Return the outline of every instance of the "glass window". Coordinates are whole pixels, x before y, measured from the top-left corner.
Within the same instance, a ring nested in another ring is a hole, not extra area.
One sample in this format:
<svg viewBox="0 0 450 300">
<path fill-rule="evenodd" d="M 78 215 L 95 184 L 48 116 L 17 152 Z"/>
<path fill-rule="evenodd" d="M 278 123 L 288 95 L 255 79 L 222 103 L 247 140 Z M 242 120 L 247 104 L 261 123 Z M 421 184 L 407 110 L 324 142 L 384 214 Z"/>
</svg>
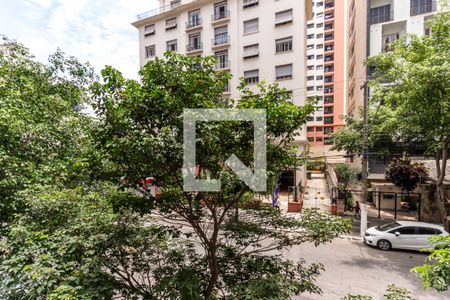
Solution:
<svg viewBox="0 0 450 300">
<path fill-rule="evenodd" d="M 244 78 L 247 84 L 254 84 L 259 82 L 259 70 L 249 70 L 244 72 Z"/>
<path fill-rule="evenodd" d="M 176 28 L 177 26 L 177 19 L 175 16 L 174 18 L 166 19 L 166 30 L 171 30 Z"/>
<path fill-rule="evenodd" d="M 432 235 L 436 234 L 436 232 L 434 228 L 424 227 L 417 227 L 416 230 L 417 234 L 426 235 Z"/>
<path fill-rule="evenodd" d="M 293 20 L 292 9 L 291 9 L 280 12 L 277 12 L 275 16 L 276 22 L 275 20 L 275 25 L 277 26 L 286 24 L 291 23 L 292 23 Z"/>
<path fill-rule="evenodd" d="M 144 33 L 145 37 L 155 34 L 155 24 L 153 24 L 151 25 L 145 26 L 144 31 Z"/>
<path fill-rule="evenodd" d="M 244 46 L 244 58 L 248 58 L 257 57 L 259 56 L 259 44 L 254 44 L 252 45 Z"/>
<path fill-rule="evenodd" d="M 154 57 L 156 53 L 155 52 L 155 45 L 151 45 L 146 47 L 145 46 L 146 57 L 148 58 L 150 57 Z"/>
<path fill-rule="evenodd" d="M 277 80 L 288 79 L 292 78 L 292 64 L 286 64 L 288 65 L 276 66 L 276 78 Z"/>
<path fill-rule="evenodd" d="M 277 39 L 276 42 L 276 53 L 280 53 L 292 51 L 292 37 L 286 37 L 288 38 Z"/>
<path fill-rule="evenodd" d="M 166 44 L 166 50 L 169 51 L 175 51 L 173 52 L 177 51 L 177 40 L 175 39 L 176 40 L 167 41 Z"/>
<path fill-rule="evenodd" d="M 255 33 L 259 31 L 259 22 L 258 18 L 250 20 L 244 22 L 244 34 L 248 34 Z"/>
</svg>

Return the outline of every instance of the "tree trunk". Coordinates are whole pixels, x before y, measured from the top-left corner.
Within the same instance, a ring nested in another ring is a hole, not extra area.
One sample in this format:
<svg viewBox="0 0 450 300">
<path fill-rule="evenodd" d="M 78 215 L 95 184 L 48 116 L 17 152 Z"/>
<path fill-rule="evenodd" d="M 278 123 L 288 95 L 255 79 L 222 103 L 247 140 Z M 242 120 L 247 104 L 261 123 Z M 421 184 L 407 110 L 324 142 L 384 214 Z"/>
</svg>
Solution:
<svg viewBox="0 0 450 300">
<path fill-rule="evenodd" d="M 450 230 L 450 201 L 446 195 L 446 189 L 444 185 L 444 181 L 446 174 L 446 167 L 448 159 L 449 139 L 443 143 L 442 151 L 441 155 L 436 155 L 437 179 L 437 188 L 438 200 L 442 203 L 443 209 L 443 225 L 448 233 Z M 442 157 L 442 160 L 439 159 Z"/>
<path fill-rule="evenodd" d="M 211 275 L 210 281 L 209 281 L 207 289 L 205 291 L 205 298 L 206 300 L 210 298 L 218 279 L 219 275 L 219 268 L 217 260 L 216 250 L 216 245 L 214 244 L 215 245 L 210 245 L 210 249 L 208 251 L 208 263 Z"/>
</svg>

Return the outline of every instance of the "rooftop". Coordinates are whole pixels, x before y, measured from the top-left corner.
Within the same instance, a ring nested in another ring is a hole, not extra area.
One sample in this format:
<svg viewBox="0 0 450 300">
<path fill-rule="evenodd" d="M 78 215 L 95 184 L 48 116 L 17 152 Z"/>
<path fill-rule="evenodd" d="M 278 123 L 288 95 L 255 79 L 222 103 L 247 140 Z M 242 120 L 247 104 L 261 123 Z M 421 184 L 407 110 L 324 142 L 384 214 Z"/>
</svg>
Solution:
<svg viewBox="0 0 450 300">
<path fill-rule="evenodd" d="M 172 11 L 183 5 L 191 3 L 198 1 L 199 0 L 174 0 L 176 1 L 171 1 L 171 3 L 149 11 L 137 15 L 137 21 L 139 21 L 152 17 L 165 13 Z"/>
</svg>

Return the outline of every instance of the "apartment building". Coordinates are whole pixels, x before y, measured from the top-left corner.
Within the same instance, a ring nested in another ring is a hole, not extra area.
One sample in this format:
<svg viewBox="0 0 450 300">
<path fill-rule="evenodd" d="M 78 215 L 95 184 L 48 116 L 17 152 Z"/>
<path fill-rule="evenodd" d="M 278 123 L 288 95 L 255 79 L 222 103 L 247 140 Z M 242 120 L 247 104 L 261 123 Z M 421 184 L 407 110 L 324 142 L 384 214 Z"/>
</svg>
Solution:
<svg viewBox="0 0 450 300">
<path fill-rule="evenodd" d="M 347 113 L 352 116 L 359 117 L 359 110 L 363 105 L 364 94 L 360 87 L 371 74 L 371 70 L 364 67 L 362 63 L 368 56 L 376 55 L 387 50 L 390 43 L 409 34 L 423 35 L 427 35 L 431 34 L 430 29 L 426 27 L 426 21 L 433 17 L 433 15 L 444 8 L 440 6 L 439 1 L 433 0 L 370 0 L 364 1 L 354 0 L 350 0 L 349 24 L 349 35 L 347 36 L 349 44 L 348 94 L 348 106 Z"/>
<path fill-rule="evenodd" d="M 299 105 L 304 104 L 305 96 L 303 91 L 305 84 L 305 61 L 306 19 L 311 16 L 311 5 L 309 0 L 229 0 L 225 1 L 203 0 L 160 0 L 160 8 L 138 15 L 138 20 L 132 24 L 139 30 L 140 52 L 140 65 L 144 65 L 149 59 L 162 56 L 168 49 L 189 55 L 198 55 L 205 56 L 214 55 L 217 59 L 216 70 L 228 70 L 233 76 L 229 86 L 225 90 L 225 96 L 239 98 L 239 94 L 236 88 L 241 77 L 245 78 L 246 82 L 256 90 L 256 84 L 264 80 L 268 82 L 277 82 L 291 93 L 293 102 Z"/>
<path fill-rule="evenodd" d="M 329 135 L 345 124 L 341 116 L 345 114 L 346 94 L 345 90 L 346 80 L 346 43 L 345 34 L 347 0 L 313 0 L 313 19 L 307 22 L 307 81 L 306 92 L 308 97 L 317 97 L 319 101 L 318 105 L 318 109 L 315 114 L 311 116 L 307 124 L 307 139 L 313 146 L 330 145 Z"/>
<path fill-rule="evenodd" d="M 168 50 L 195 56 L 213 56 L 217 57 L 216 70 L 228 70 L 233 76 L 228 87 L 224 91 L 224 96 L 239 99 L 239 92 L 236 88 L 243 77 L 251 89 L 257 90 L 256 85 L 263 80 L 269 83 L 277 82 L 289 92 L 294 104 L 304 105 L 306 97 L 305 89 L 306 79 L 306 21 L 312 17 L 312 0 L 164 0 L 160 0 L 160 8 L 139 15 L 133 24 L 139 31 L 139 44 L 140 66 L 144 65 L 147 61 L 161 56 Z M 306 173 L 302 170 L 286 172 L 281 179 L 283 187 L 292 186 L 306 181 Z M 305 128 L 303 134 L 295 142 L 303 147 L 307 144 Z"/>
</svg>

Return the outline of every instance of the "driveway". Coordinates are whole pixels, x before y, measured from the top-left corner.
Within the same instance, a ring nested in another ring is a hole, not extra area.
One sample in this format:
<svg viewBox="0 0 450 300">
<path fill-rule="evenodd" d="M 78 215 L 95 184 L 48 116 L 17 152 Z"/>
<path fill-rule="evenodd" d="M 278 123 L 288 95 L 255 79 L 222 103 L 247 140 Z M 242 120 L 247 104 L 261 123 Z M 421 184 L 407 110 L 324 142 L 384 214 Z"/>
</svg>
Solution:
<svg viewBox="0 0 450 300">
<path fill-rule="evenodd" d="M 295 260 L 303 257 L 307 263 L 319 262 L 323 263 L 326 269 L 317 280 L 318 285 L 323 291 L 323 295 L 303 295 L 293 299 L 340 299 L 348 293 L 369 295 L 376 299 L 383 299 L 383 295 L 388 285 L 394 283 L 398 286 L 409 289 L 415 298 L 427 300 L 438 299 L 450 299 L 450 292 L 442 294 L 432 291 L 424 291 L 421 282 L 416 274 L 408 272 L 412 267 L 423 264 L 426 255 L 418 252 L 394 250 L 386 252 L 365 245 L 361 242 L 348 239 L 336 239 L 330 244 L 322 245 L 316 248 L 313 244 L 306 244 L 296 247 L 284 254 L 289 258 Z"/>
</svg>

